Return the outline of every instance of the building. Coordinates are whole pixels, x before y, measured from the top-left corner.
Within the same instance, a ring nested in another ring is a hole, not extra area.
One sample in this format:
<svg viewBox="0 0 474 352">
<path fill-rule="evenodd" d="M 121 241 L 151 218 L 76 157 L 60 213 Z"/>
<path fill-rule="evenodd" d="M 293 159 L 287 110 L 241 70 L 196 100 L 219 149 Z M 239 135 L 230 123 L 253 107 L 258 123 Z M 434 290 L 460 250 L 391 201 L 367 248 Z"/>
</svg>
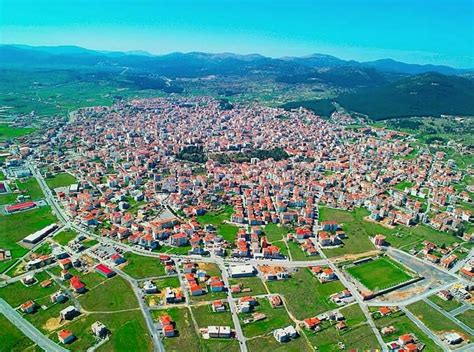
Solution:
<svg viewBox="0 0 474 352">
<path fill-rule="evenodd" d="M 445 335 L 445 340 L 448 344 L 453 345 L 461 343 L 463 340 L 462 336 L 461 336 L 457 333 L 449 333 Z"/>
<path fill-rule="evenodd" d="M 254 276 L 256 275 L 256 271 L 254 267 L 250 265 L 230 265 L 228 271 L 229 271 L 229 275 L 233 278 L 244 277 L 249 277 Z"/>
<path fill-rule="evenodd" d="M 65 302 L 68 298 L 67 294 L 60 290 L 50 295 L 50 299 L 52 303 L 60 303 Z"/>
<path fill-rule="evenodd" d="M 153 294 L 158 292 L 158 289 L 156 285 L 153 281 L 149 280 L 146 280 L 143 285 L 143 289 L 146 294 Z"/>
<path fill-rule="evenodd" d="M 20 203 L 5 207 L 5 211 L 8 213 L 13 213 L 29 209 L 36 207 L 36 203 L 32 201 L 28 201 L 26 202 Z"/>
<path fill-rule="evenodd" d="M 58 333 L 58 338 L 60 342 L 64 344 L 68 344 L 74 341 L 75 340 L 75 336 L 74 335 L 70 330 L 67 330 L 63 329 L 65 330 L 60 330 Z"/>
<path fill-rule="evenodd" d="M 84 283 L 81 282 L 79 277 L 77 276 L 72 276 L 70 280 L 70 288 L 75 291 L 73 292 L 79 293 L 83 293 L 86 291 L 86 287 Z"/>
<path fill-rule="evenodd" d="M 79 311 L 73 306 L 69 306 L 60 311 L 60 318 L 63 320 L 71 320 L 78 315 L 79 315 Z"/>
<path fill-rule="evenodd" d="M 96 337 L 102 338 L 108 335 L 108 330 L 105 325 L 100 322 L 101 321 L 96 321 L 96 322 L 92 324 L 91 329 L 93 333 Z"/>
<path fill-rule="evenodd" d="M 112 269 L 107 266 L 103 264 L 99 264 L 95 267 L 95 271 L 103 276 L 107 278 L 113 277 L 116 273 Z"/>
<path fill-rule="evenodd" d="M 210 338 L 230 338 L 231 336 L 231 330 L 229 326 L 208 326 L 207 331 Z"/>
<path fill-rule="evenodd" d="M 34 313 L 36 309 L 36 304 L 34 301 L 30 300 L 24 303 L 20 306 L 20 310 L 24 313 L 29 314 Z"/>
<path fill-rule="evenodd" d="M 58 224 L 51 224 L 34 233 L 29 235 L 23 239 L 23 242 L 31 244 L 35 244 L 37 243 L 53 232 L 58 228 Z"/>
</svg>

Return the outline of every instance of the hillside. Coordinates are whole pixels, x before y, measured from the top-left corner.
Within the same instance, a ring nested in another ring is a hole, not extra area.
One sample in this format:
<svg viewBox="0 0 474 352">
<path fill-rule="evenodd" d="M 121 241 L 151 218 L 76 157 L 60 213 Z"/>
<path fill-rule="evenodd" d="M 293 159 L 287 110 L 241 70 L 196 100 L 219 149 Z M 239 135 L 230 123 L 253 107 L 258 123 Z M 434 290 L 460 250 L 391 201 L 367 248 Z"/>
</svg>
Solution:
<svg viewBox="0 0 474 352">
<path fill-rule="evenodd" d="M 426 73 L 419 75 L 411 76 L 381 87 L 361 89 L 353 93 L 342 94 L 334 100 L 347 109 L 364 114 L 375 120 L 380 120 L 398 117 L 425 116 L 456 115 L 474 115 L 474 81 L 455 76 L 447 76 L 436 73 Z"/>
</svg>

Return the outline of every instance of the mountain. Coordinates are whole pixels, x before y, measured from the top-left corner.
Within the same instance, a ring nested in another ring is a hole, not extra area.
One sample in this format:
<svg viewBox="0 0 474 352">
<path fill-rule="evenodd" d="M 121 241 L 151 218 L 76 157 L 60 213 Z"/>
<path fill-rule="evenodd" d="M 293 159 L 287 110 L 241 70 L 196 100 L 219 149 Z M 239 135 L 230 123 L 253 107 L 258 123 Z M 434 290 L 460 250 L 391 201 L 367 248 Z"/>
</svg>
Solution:
<svg viewBox="0 0 474 352">
<path fill-rule="evenodd" d="M 418 74 L 430 72 L 434 72 L 441 73 L 447 75 L 455 75 L 464 73 L 469 70 L 456 69 L 448 66 L 425 64 L 426 65 L 414 64 L 409 64 L 393 60 L 394 59 L 383 59 L 379 60 L 361 63 L 362 66 L 368 67 L 372 67 L 378 70 L 386 72 L 400 73 L 407 74 Z"/>
<path fill-rule="evenodd" d="M 352 93 L 343 94 L 334 99 L 340 104 L 347 109 L 367 115 L 372 119 L 377 120 L 388 119 L 398 117 L 427 116 L 454 115 L 474 115 L 474 81 L 460 77 L 443 75 L 438 73 L 425 73 L 418 75 L 410 76 L 393 83 L 382 86 L 370 88 L 364 88 Z"/>
</svg>

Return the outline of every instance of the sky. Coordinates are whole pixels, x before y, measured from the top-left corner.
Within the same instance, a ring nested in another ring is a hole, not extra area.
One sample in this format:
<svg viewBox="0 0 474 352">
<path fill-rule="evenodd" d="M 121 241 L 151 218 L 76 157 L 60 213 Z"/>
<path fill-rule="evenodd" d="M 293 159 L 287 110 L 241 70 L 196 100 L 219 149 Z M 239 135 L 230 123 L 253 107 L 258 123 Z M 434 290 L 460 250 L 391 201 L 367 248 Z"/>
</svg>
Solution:
<svg viewBox="0 0 474 352">
<path fill-rule="evenodd" d="M 7 44 L 52 45 L 76 45 L 92 49 L 121 51 L 144 50 L 154 54 L 197 51 L 210 52 L 256 53 L 273 57 L 309 55 L 315 53 L 330 54 L 341 58 L 362 61 L 390 58 L 411 63 L 422 63 L 441 64 L 464 68 L 474 68 L 474 0 L 241 0 L 87 0 L 0 0 L 0 43 Z"/>
</svg>

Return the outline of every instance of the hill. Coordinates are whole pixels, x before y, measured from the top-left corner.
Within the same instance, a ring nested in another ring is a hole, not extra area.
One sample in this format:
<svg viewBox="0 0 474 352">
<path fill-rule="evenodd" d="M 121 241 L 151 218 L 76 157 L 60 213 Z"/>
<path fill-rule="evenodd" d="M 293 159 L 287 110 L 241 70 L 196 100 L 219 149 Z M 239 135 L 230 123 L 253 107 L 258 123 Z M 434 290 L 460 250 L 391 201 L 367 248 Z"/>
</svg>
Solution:
<svg viewBox="0 0 474 352">
<path fill-rule="evenodd" d="M 419 75 L 411 76 L 390 84 L 379 87 L 361 89 L 353 93 L 342 94 L 334 100 L 347 109 L 364 114 L 375 120 L 387 119 L 397 117 L 428 116 L 453 115 L 474 115 L 474 81 L 456 76 L 448 76 L 437 73 L 427 73 Z"/>
</svg>

